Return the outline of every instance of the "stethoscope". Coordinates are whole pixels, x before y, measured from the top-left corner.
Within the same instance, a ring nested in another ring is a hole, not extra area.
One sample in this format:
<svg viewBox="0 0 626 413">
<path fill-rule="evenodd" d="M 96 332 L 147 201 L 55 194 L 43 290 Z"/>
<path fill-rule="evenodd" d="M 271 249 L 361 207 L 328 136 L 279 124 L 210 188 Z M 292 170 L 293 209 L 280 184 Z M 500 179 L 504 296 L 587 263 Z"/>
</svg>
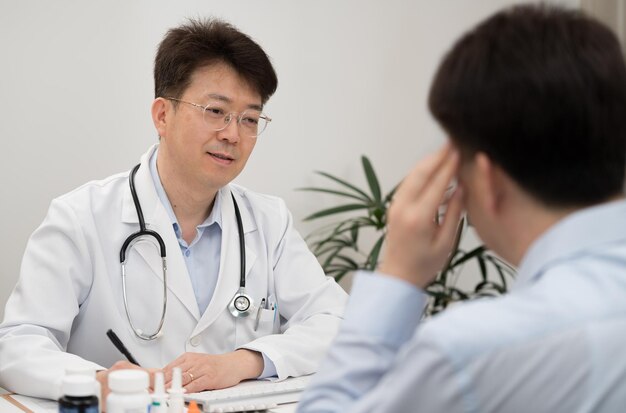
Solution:
<svg viewBox="0 0 626 413">
<path fill-rule="evenodd" d="M 122 274 L 122 282 L 123 298 L 126 315 L 132 330 L 136 336 L 143 340 L 149 341 L 160 337 L 165 319 L 167 303 L 167 275 L 166 252 L 165 244 L 162 238 L 157 232 L 146 229 L 143 213 L 135 188 L 135 176 L 141 164 L 137 164 L 132 170 L 129 177 L 129 184 L 131 193 L 138 218 L 140 229 L 126 238 L 120 251 L 120 259 Z M 142 330 L 135 327 L 130 314 L 128 304 L 126 286 L 126 265 L 127 253 L 141 237 L 151 237 L 155 239 L 159 245 L 163 275 L 163 302 L 161 318 L 158 326 L 156 330 L 153 334 L 145 334 Z M 231 194 L 234 206 L 238 229 L 240 252 L 240 282 L 238 291 L 230 302 L 228 308 L 231 314 L 236 318 L 247 317 L 252 312 L 253 302 L 252 298 L 245 293 L 245 270 L 246 266 L 245 255 L 245 248 L 243 226 L 240 211 L 237 203 L 233 194 Z"/>
</svg>

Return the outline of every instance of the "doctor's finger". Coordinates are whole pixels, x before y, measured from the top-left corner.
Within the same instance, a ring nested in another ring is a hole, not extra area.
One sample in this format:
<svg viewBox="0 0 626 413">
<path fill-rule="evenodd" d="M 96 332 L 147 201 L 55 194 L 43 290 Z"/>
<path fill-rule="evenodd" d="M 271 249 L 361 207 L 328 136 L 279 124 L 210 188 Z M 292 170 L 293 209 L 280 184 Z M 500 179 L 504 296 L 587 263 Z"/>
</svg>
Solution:
<svg viewBox="0 0 626 413">
<path fill-rule="evenodd" d="M 169 363 L 162 370 L 171 372 L 175 367 L 180 367 L 184 365 L 192 364 L 195 357 L 199 355 L 198 353 L 185 352 Z"/>
<path fill-rule="evenodd" d="M 155 381 L 155 373 L 163 370 L 156 368 L 145 368 L 147 369 L 143 369 L 148 372 L 149 376 L 149 386 L 152 391 L 154 389 Z"/>
<path fill-rule="evenodd" d="M 113 364 L 108 370 L 111 371 L 123 369 L 142 369 L 141 367 L 128 361 L 124 360 L 120 360 Z"/>
<path fill-rule="evenodd" d="M 184 385 L 186 377 L 184 377 L 185 372 L 189 370 L 193 365 L 193 363 L 185 361 L 176 362 L 176 361 L 169 364 L 165 367 L 163 369 L 164 376 L 164 380 L 166 387 L 170 385 L 173 379 L 173 369 L 177 367 L 180 368 L 182 377 L 182 384 Z"/>
</svg>

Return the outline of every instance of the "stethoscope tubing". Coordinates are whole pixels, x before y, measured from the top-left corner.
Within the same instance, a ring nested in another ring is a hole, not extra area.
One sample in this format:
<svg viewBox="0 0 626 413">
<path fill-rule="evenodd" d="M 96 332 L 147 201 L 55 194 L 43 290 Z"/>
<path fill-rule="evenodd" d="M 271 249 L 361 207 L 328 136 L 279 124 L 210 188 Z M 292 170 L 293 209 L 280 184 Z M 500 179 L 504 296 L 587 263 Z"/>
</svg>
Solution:
<svg viewBox="0 0 626 413">
<path fill-rule="evenodd" d="M 143 340 L 150 341 L 156 339 L 161 335 L 165 319 L 167 307 L 167 271 L 166 248 L 165 244 L 161 236 L 157 232 L 146 229 L 144 217 L 135 186 L 135 176 L 141 164 L 137 164 L 131 171 L 129 178 L 129 186 L 138 218 L 140 229 L 126 238 L 120 250 L 120 260 L 122 276 L 122 284 L 123 298 L 126 315 L 132 330 L 137 337 Z M 162 312 L 158 327 L 154 333 L 148 335 L 143 333 L 143 331 L 135 327 L 131 317 L 128 304 L 126 282 L 126 267 L 127 253 L 139 239 L 144 236 L 154 238 L 158 243 L 162 261 L 163 281 L 163 303 Z M 229 305 L 229 309 L 235 317 L 245 317 L 250 314 L 252 304 L 252 300 L 245 292 L 245 270 L 246 266 L 244 234 L 241 214 L 237 203 L 234 194 L 231 192 L 236 218 L 238 230 L 240 253 L 240 276 L 239 289 Z M 244 310 L 235 305 L 237 299 L 242 299 L 247 300 L 247 305 Z"/>
</svg>

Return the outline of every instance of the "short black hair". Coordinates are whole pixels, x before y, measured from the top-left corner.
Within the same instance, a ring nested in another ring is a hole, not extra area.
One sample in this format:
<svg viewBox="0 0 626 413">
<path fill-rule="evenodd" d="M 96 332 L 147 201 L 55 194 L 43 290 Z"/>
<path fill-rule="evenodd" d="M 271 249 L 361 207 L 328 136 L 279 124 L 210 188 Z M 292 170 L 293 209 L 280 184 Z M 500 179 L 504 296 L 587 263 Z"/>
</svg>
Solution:
<svg viewBox="0 0 626 413">
<path fill-rule="evenodd" d="M 238 73 L 261 97 L 263 105 L 276 90 L 278 81 L 275 71 L 268 57 L 261 47 L 252 39 L 227 22 L 217 19 L 189 19 L 187 23 L 169 30 L 159 46 L 155 59 L 154 69 L 155 97 L 169 97 L 180 98 L 191 82 L 191 76 L 196 69 L 208 65 L 220 63 L 225 63 Z"/>
<path fill-rule="evenodd" d="M 429 96 L 430 111 L 464 154 L 485 153 L 502 168 L 526 191 L 548 206 L 586 206 L 605 201 L 623 191 L 626 156 L 626 69 L 619 42 L 608 28 L 581 12 L 561 7 L 540 4 L 516 6 L 497 13 L 463 36 L 445 56 L 436 74 Z"/>
</svg>

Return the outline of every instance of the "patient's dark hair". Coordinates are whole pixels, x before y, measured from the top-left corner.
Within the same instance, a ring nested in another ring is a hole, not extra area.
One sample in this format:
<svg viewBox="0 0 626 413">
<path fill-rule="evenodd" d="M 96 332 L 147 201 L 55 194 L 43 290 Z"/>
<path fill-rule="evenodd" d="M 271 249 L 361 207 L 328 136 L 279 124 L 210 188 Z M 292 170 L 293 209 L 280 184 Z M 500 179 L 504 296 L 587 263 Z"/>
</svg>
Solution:
<svg viewBox="0 0 626 413">
<path fill-rule="evenodd" d="M 180 98 L 191 82 L 191 76 L 197 68 L 218 63 L 225 63 L 237 72 L 261 97 L 264 104 L 277 89 L 277 79 L 276 74 L 268 57 L 259 45 L 248 36 L 226 22 L 216 19 L 204 19 L 196 20 L 190 19 L 187 23 L 175 28 L 170 29 L 160 44 L 156 55 L 154 67 L 155 97 L 171 97 Z"/>
<path fill-rule="evenodd" d="M 429 99 L 430 110 L 465 156 L 479 151 L 484 152 L 530 194 L 548 206 L 585 206 L 604 201 L 622 192 L 626 159 L 626 68 L 618 40 L 609 29 L 581 12 L 547 5 L 525 5 L 511 8 L 497 13 L 463 36 L 445 56 L 435 76 Z"/>
</svg>

